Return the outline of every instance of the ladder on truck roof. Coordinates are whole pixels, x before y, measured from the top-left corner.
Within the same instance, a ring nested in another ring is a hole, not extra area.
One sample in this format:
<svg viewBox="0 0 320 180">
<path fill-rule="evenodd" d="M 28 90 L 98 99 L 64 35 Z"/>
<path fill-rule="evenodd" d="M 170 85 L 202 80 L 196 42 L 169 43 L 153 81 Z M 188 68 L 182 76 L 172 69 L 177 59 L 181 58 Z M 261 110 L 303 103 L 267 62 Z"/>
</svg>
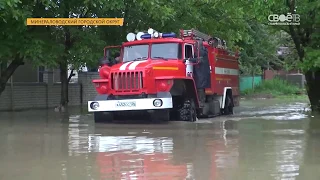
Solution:
<svg viewBox="0 0 320 180">
<path fill-rule="evenodd" d="M 216 48 L 227 49 L 226 45 L 226 41 L 221 39 L 217 37 L 211 37 L 211 36 L 201 32 L 195 29 L 192 29 L 188 30 L 180 30 L 180 35 L 182 38 L 185 37 L 190 37 L 198 40 L 202 40 L 207 41 L 209 45 Z"/>
</svg>

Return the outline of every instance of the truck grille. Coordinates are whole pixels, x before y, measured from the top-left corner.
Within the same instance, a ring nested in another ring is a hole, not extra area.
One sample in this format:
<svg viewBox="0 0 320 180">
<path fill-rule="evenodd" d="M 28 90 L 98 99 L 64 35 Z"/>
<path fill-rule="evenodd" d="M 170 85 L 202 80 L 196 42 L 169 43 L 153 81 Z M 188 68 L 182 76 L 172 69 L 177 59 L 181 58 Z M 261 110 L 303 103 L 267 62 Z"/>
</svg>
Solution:
<svg viewBox="0 0 320 180">
<path fill-rule="evenodd" d="M 141 71 L 137 72 L 136 71 L 134 72 L 117 72 L 111 73 L 112 83 L 112 89 L 116 90 L 117 91 L 137 91 L 143 88 L 143 78 L 142 73 Z"/>
</svg>

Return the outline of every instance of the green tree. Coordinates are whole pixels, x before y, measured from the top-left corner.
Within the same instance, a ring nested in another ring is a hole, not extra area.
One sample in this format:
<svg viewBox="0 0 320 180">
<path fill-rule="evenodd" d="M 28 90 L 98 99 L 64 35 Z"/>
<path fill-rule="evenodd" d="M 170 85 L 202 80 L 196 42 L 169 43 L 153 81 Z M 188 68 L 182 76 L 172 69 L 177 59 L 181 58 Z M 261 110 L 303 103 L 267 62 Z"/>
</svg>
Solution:
<svg viewBox="0 0 320 180">
<path fill-rule="evenodd" d="M 52 64 L 51 67 L 59 67 L 60 71 L 61 93 L 60 106 L 65 107 L 68 103 L 68 86 L 70 79 L 68 76 L 68 65 L 72 65 L 74 69 L 77 69 L 85 63 L 91 64 L 96 61 L 102 52 L 103 46 L 106 43 L 100 39 L 100 35 L 96 27 L 88 26 L 48 26 L 47 28 L 50 33 L 49 38 L 50 36 L 51 43 L 56 49 L 50 53 L 55 54 L 55 64 Z M 90 8 L 96 6 L 97 1 L 93 2 L 83 1 L 67 0 L 69 1 L 64 0 L 62 1 L 49 1 L 52 3 L 45 6 L 37 10 L 42 11 L 41 16 L 47 18 L 51 17 L 62 18 L 73 18 L 96 17 L 96 14 L 92 12 Z"/>
<path fill-rule="evenodd" d="M 0 54 L 2 65 L 0 84 L 0 94 L 4 89 L 6 83 L 16 68 L 24 62 L 29 61 L 36 65 L 46 65 L 50 67 L 60 67 L 61 85 L 61 105 L 65 106 L 68 102 L 68 83 L 67 70 L 68 64 L 72 64 L 76 68 L 86 63 L 94 66 L 101 54 L 104 46 L 118 44 L 126 40 L 125 37 L 128 32 L 134 32 L 145 30 L 150 27 L 162 32 L 173 31 L 177 33 L 179 29 L 185 29 L 196 28 L 202 31 L 227 41 L 229 49 L 236 47 L 242 47 L 241 67 L 257 69 L 271 61 L 277 62 L 275 47 L 278 42 L 276 35 L 278 31 L 283 30 L 289 34 L 295 47 L 298 56 L 306 75 L 309 97 L 312 105 L 318 107 L 320 103 L 317 93 L 320 89 L 316 84 L 316 77 L 320 76 L 319 44 L 319 32 L 316 28 L 319 23 L 319 1 L 313 0 L 289 1 L 271 0 L 263 1 L 259 0 L 251 1 L 244 0 L 234 1 L 219 0 L 215 1 L 201 0 L 197 1 L 189 0 L 160 0 L 156 1 L 138 0 L 129 1 L 119 0 L 114 1 L 88 0 L 79 1 L 71 0 L 50 1 L 52 0 L 32 1 L 6 0 L 0 2 L 0 24 L 3 28 L 1 33 Z M 123 17 L 125 21 L 123 27 L 111 26 L 88 27 L 78 26 L 53 26 L 31 27 L 25 26 L 25 20 L 28 17 Z M 301 14 L 300 26 L 273 26 L 275 33 L 270 32 L 268 27 L 261 25 L 268 23 L 267 16 L 273 13 L 286 13 L 288 12 Z M 8 67 L 6 62 L 11 63 Z"/>
<path fill-rule="evenodd" d="M 279 40 L 279 46 L 285 48 L 283 54 L 279 55 L 280 60 L 281 58 L 282 67 L 287 71 L 301 69 L 299 61 L 299 57 L 295 48 L 295 46 L 291 38 L 290 34 L 287 33 L 281 30 L 278 33 L 277 31 L 276 38 L 280 39 Z"/>
<path fill-rule="evenodd" d="M 241 63 L 240 68 L 244 75 L 249 75 L 253 76 L 261 74 L 261 69 L 268 67 L 270 63 L 279 65 L 279 60 L 276 54 L 277 46 L 278 48 L 279 43 L 278 39 L 274 36 L 268 27 L 255 21 L 251 21 L 248 25 L 248 29 L 249 39 L 244 41 L 240 41 L 237 45 L 241 47 L 242 51 L 241 50 L 240 63 Z"/>
<path fill-rule="evenodd" d="M 279 26 L 275 27 L 280 29 L 288 33 L 291 37 L 298 55 L 300 63 L 305 75 L 306 79 L 307 91 L 311 105 L 312 110 L 320 111 L 320 93 L 319 95 L 320 88 L 319 84 L 320 72 L 320 19 L 320 1 L 314 0 L 302 0 L 298 1 L 294 0 L 287 0 L 285 1 L 275 0 L 270 2 L 272 4 L 271 9 L 274 13 L 280 14 L 284 14 L 288 13 L 300 15 L 300 25 Z"/>
<path fill-rule="evenodd" d="M 22 65 L 27 61 L 31 62 L 34 66 L 44 65 L 48 67 L 59 67 L 61 80 L 61 105 L 64 106 L 68 103 L 68 75 L 67 77 L 68 64 L 72 64 L 76 69 L 86 62 L 90 64 L 91 62 L 96 61 L 102 52 L 104 41 L 100 40 L 100 35 L 96 28 L 92 27 L 48 26 L 26 26 L 26 19 L 30 17 L 73 17 L 70 15 L 75 14 L 81 17 L 91 17 L 92 13 L 88 10 L 81 8 L 85 6 L 83 2 L 78 2 L 63 1 L 55 2 L 49 1 L 24 1 L 23 3 L 18 1 L 13 6 L 11 1 L 6 2 L 12 6 L 1 6 L 2 10 L 1 16 L 2 20 L 0 22 L 2 28 L 0 47 L 3 50 L 0 52 L 1 66 L 0 93 L 4 91 L 7 82 L 17 68 Z"/>
<path fill-rule="evenodd" d="M 0 25 L 2 29 L 0 35 L 0 49 L 1 47 L 0 56 L 1 71 L 0 84 L 0 95 L 5 90 L 6 84 L 8 80 L 19 66 L 24 64 L 24 62 L 28 61 L 35 65 L 42 65 L 46 63 L 51 63 L 51 59 L 45 59 L 43 55 L 49 52 L 50 48 L 49 44 L 44 37 L 45 37 L 46 32 L 44 27 L 36 28 L 26 27 L 26 18 L 31 16 L 33 13 L 33 9 L 37 8 L 40 4 L 33 1 L 25 1 L 23 2 L 15 0 L 7 0 L 5 1 L 1 1 L 0 6 L 1 11 L 0 12 Z"/>
<path fill-rule="evenodd" d="M 320 33 L 319 29 L 320 19 L 319 12 L 320 14 L 320 1 L 316 0 L 302 0 L 298 1 L 294 0 L 271 0 L 263 1 L 258 0 L 243 2 L 244 4 L 240 7 L 245 7 L 245 3 L 247 6 L 246 13 L 248 18 L 253 16 L 260 24 L 268 24 L 268 16 L 271 14 L 286 14 L 288 13 L 300 15 L 300 25 L 272 26 L 275 30 L 279 31 L 281 30 L 287 32 L 290 36 L 295 48 L 297 56 L 298 54 L 299 63 L 297 63 L 304 72 L 306 79 L 307 90 L 312 110 L 320 111 L 320 95 L 318 92 L 320 91 L 320 87 L 317 83 L 320 77 Z M 295 52 L 290 55 L 295 56 Z"/>
</svg>

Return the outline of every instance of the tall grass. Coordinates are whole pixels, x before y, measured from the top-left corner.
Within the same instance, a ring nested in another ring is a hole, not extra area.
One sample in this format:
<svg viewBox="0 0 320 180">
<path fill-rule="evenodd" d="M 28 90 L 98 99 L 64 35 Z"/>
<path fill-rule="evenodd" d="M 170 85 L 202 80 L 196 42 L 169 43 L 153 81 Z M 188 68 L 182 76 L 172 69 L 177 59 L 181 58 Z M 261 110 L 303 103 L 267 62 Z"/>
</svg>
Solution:
<svg viewBox="0 0 320 180">
<path fill-rule="evenodd" d="M 277 78 L 275 78 L 271 80 L 265 80 L 263 81 L 259 84 L 254 87 L 254 89 L 249 89 L 242 92 L 243 95 L 266 94 L 270 94 L 275 96 L 280 95 L 292 95 L 302 91 L 299 87 L 296 86 L 291 84 L 287 81 Z"/>
</svg>

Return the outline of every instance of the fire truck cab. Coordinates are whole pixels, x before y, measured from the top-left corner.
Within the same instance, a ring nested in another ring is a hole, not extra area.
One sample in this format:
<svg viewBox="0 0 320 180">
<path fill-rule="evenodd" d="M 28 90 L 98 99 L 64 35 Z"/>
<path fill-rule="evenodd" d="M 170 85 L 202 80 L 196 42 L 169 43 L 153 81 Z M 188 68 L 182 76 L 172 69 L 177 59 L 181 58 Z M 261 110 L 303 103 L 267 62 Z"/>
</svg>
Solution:
<svg viewBox="0 0 320 180">
<path fill-rule="evenodd" d="M 233 54 L 227 50 L 225 41 L 216 37 L 212 37 L 194 29 L 188 30 L 180 30 L 180 37 L 176 37 L 176 33 L 160 33 L 150 28 L 148 32 L 130 33 L 127 36 L 128 42 L 124 42 L 120 47 L 120 63 L 111 66 L 103 65 L 99 70 L 100 79 L 93 80 L 96 90 L 98 94 L 94 100 L 88 102 L 88 111 L 94 113 L 95 122 L 108 121 L 112 121 L 115 116 L 132 113 L 147 113 L 152 121 L 167 121 L 174 119 L 193 122 L 202 117 L 211 117 L 220 115 L 233 113 L 233 107 L 239 105 L 239 76 L 238 53 Z M 199 79 L 204 79 L 207 83 L 206 87 L 201 87 L 198 84 Z M 105 58 L 110 58 L 109 53 L 110 46 L 104 49 Z"/>
</svg>

